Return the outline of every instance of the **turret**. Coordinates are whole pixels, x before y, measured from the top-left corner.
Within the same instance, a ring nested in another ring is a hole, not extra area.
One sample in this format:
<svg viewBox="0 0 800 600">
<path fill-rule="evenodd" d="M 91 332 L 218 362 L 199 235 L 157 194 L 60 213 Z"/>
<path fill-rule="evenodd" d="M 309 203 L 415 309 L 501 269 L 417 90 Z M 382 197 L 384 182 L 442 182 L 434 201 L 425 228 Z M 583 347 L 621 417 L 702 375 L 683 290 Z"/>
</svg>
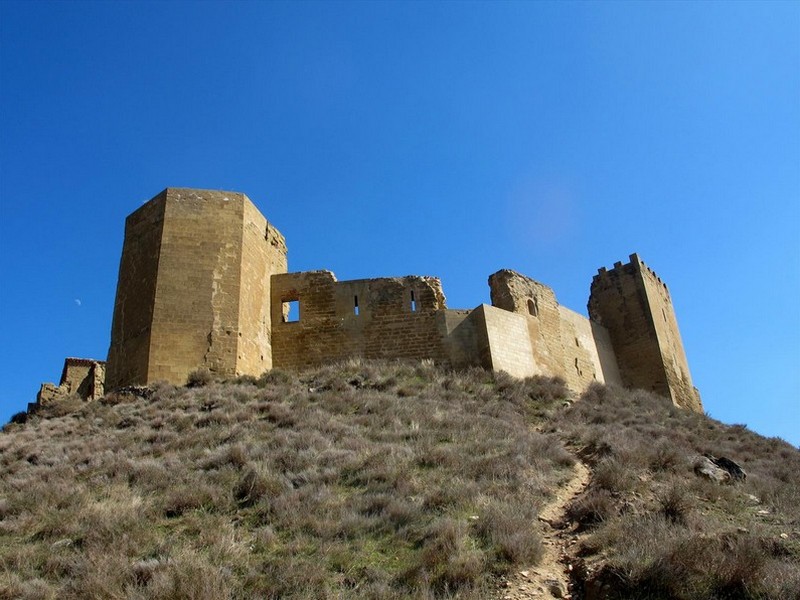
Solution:
<svg viewBox="0 0 800 600">
<path fill-rule="evenodd" d="M 671 399 L 676 406 L 703 412 L 699 393 L 693 386 L 670 295 L 666 284 L 636 254 L 632 254 L 628 264 L 617 262 L 611 270 L 601 268 L 593 279 L 588 307 L 590 318 L 608 330 L 623 384 L 629 387 L 650 390 Z"/>
</svg>

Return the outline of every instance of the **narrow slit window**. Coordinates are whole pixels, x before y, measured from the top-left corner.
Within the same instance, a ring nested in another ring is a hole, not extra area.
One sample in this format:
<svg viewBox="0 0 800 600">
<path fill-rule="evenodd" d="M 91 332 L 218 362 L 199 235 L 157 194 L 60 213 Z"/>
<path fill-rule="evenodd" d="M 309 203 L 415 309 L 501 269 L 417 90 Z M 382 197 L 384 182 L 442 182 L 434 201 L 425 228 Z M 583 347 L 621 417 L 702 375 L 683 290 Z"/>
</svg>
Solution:
<svg viewBox="0 0 800 600">
<path fill-rule="evenodd" d="M 415 294 L 413 290 L 412 289 L 410 293 L 411 305 L 411 310 L 412 312 L 416 312 L 417 308 L 416 300 L 415 298 Z"/>
<path fill-rule="evenodd" d="M 528 299 L 527 305 L 528 307 L 528 311 L 531 316 L 538 316 L 538 307 L 537 298 Z"/>
<path fill-rule="evenodd" d="M 282 308 L 283 322 L 285 323 L 298 322 L 300 319 L 299 300 L 291 300 L 282 302 Z"/>
<path fill-rule="evenodd" d="M 356 294 L 354 297 L 354 315 L 358 317 L 360 313 L 359 308 L 358 297 Z"/>
</svg>

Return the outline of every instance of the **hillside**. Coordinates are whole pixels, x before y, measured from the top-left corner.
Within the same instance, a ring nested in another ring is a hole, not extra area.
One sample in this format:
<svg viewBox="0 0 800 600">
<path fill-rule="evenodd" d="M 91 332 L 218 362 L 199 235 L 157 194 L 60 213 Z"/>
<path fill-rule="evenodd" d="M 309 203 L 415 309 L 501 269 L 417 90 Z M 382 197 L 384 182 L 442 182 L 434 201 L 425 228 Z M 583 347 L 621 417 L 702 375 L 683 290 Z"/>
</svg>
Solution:
<svg viewBox="0 0 800 600">
<path fill-rule="evenodd" d="M 220 384 L 198 374 L 192 387 L 160 386 L 109 394 L 94 404 L 71 399 L 52 406 L 22 423 L 8 424 L 0 438 L 0 598 L 133 598 L 137 599 L 304 598 L 534 598 L 571 594 L 573 598 L 800 598 L 800 453 L 788 444 L 674 408 L 660 397 L 596 385 L 577 401 L 557 379 L 517 379 L 479 369 L 452 374 L 427 364 L 348 363 L 295 374 L 279 371 Z M 731 458 L 747 471 L 746 481 L 722 485 L 694 474 L 694 464 L 705 453 Z"/>
</svg>

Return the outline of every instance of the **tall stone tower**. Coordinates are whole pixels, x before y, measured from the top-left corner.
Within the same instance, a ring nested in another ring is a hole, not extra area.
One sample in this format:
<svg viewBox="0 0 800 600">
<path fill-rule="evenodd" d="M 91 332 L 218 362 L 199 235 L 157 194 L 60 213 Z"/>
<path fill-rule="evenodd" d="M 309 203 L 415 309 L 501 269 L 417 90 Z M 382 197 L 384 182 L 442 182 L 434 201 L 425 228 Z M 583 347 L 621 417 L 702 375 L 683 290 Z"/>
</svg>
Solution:
<svg viewBox="0 0 800 600">
<path fill-rule="evenodd" d="M 283 237 L 265 218 L 244 194 L 232 192 L 168 188 L 127 217 L 114 311 L 106 378 L 106 389 L 161 380 L 182 385 L 192 370 L 205 366 L 217 375 L 259 374 L 272 367 L 270 292 L 270 275 L 287 272 L 286 245 Z"/>
<path fill-rule="evenodd" d="M 588 307 L 590 318 L 608 329 L 623 384 L 630 387 L 650 390 L 671 399 L 674 405 L 702 412 L 702 406 L 699 394 L 693 385 L 667 285 L 633 253 L 628 264 L 616 263 L 611 271 L 602 267 L 593 279 Z"/>
</svg>

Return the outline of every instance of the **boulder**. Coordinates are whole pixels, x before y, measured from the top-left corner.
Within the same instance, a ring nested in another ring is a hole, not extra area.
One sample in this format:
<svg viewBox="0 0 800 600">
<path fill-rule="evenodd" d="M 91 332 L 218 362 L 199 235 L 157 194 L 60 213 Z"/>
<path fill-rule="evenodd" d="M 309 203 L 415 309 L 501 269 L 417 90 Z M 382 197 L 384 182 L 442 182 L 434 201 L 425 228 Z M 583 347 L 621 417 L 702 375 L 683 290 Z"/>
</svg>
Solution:
<svg viewBox="0 0 800 600">
<path fill-rule="evenodd" d="M 746 473 L 742 467 L 732 460 L 725 457 L 720 457 L 716 458 L 712 455 L 706 454 L 705 457 L 712 461 L 716 466 L 728 472 L 733 481 L 744 481 L 746 478 Z"/>
<path fill-rule="evenodd" d="M 746 480 L 746 473 L 743 468 L 732 460 L 725 457 L 715 457 L 710 454 L 706 454 L 696 460 L 694 466 L 694 471 L 698 476 L 702 476 L 718 483 L 732 483 Z"/>
<path fill-rule="evenodd" d="M 718 483 L 729 483 L 731 479 L 730 474 L 725 470 L 719 467 L 707 457 L 703 456 L 698 458 L 695 462 L 694 467 L 694 471 L 696 475 L 704 477 Z"/>
</svg>

